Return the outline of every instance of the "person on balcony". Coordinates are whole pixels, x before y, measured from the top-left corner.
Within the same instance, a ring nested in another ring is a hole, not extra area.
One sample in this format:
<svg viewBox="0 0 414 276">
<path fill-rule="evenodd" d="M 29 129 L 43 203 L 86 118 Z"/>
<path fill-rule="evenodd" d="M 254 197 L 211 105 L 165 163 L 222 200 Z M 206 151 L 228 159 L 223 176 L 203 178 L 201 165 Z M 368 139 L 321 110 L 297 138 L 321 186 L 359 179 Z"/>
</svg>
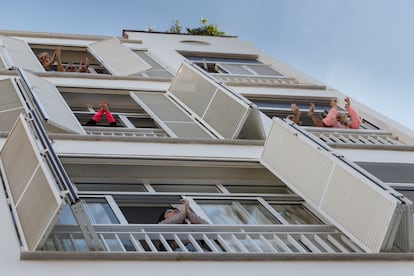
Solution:
<svg viewBox="0 0 414 276">
<path fill-rule="evenodd" d="M 43 52 L 37 55 L 38 58 L 40 62 L 46 71 L 55 71 L 52 66 L 56 63 L 57 68 L 56 66 L 58 72 L 64 72 L 64 68 L 62 64 L 61 57 L 61 49 L 57 48 L 51 57 L 49 53 Z"/>
<path fill-rule="evenodd" d="M 199 216 L 192 212 L 189 206 L 189 203 L 187 199 L 181 199 L 182 204 L 181 208 L 168 208 L 161 213 L 158 220 L 158 224 L 208 224 L 208 222 Z M 193 252 L 197 251 L 196 247 L 188 240 L 182 240 L 183 244 L 184 244 L 188 251 Z M 173 250 L 177 252 L 182 250 L 175 241 L 171 241 L 170 245 Z M 204 251 L 208 251 L 208 247 L 205 243 L 201 243 L 200 246 Z"/>
<path fill-rule="evenodd" d="M 351 106 L 349 97 L 345 97 L 345 103 L 346 103 L 345 107 L 348 113 L 349 117 L 345 113 L 338 112 L 336 99 L 332 99 L 330 104 L 331 108 L 326 112 L 322 114 L 323 118 L 317 117 L 314 113 L 315 107 L 314 103 L 310 103 L 308 115 L 311 119 L 315 127 L 321 127 L 344 128 L 358 129 L 360 127 L 361 121 L 358 114 Z M 291 103 L 291 109 L 293 114 L 287 116 L 288 119 L 301 126 L 300 115 L 301 117 L 301 112 L 295 103 Z"/>
<path fill-rule="evenodd" d="M 104 114 L 106 117 L 107 123 L 108 121 L 109 126 L 116 126 L 116 122 L 109 109 L 109 106 L 105 99 L 102 99 L 100 102 L 100 108 L 86 124 L 88 126 L 95 126 L 99 121 Z"/>
<path fill-rule="evenodd" d="M 81 72 L 89 73 L 89 61 L 87 57 L 84 62 L 82 59 L 79 65 L 71 64 L 67 65 L 65 68 L 65 72 L 72 72 L 83 73 Z"/>
<path fill-rule="evenodd" d="M 315 126 L 320 127 L 346 128 L 356 129 L 360 127 L 361 122 L 359 117 L 357 113 L 351 106 L 349 97 L 345 97 L 345 107 L 350 117 L 350 120 L 344 113 L 338 112 L 337 107 L 337 103 L 336 99 L 331 99 L 331 108 L 323 119 L 316 117 L 314 113 L 315 105 L 311 102 L 310 107 L 308 114 L 312 121 Z"/>
</svg>

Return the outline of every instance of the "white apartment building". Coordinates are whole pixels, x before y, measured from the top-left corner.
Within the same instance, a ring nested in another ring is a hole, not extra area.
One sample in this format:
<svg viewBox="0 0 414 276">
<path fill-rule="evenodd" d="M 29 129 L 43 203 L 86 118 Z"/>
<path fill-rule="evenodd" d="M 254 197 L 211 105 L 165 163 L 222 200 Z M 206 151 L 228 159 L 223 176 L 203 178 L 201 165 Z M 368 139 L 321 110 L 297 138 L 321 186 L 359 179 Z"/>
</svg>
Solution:
<svg viewBox="0 0 414 276">
<path fill-rule="evenodd" d="M 322 128 L 313 126 L 306 114 L 311 102 L 315 103 L 317 115 L 329 109 L 330 101 L 336 98 L 340 110 L 344 111 L 346 95 L 296 70 L 235 37 L 219 37 L 123 30 L 121 37 L 24 32 L 2 30 L 0 34 L 0 168 L 1 175 L 0 202 L 1 275 L 220 275 L 273 275 L 281 273 L 296 275 L 392 275 L 410 275 L 414 269 L 414 239 L 413 216 L 414 184 L 414 132 L 353 99 L 352 104 L 363 121 L 359 129 Z M 193 212 L 205 220 L 208 224 L 158 224 L 158 218 L 165 208 L 180 207 L 182 199 L 187 199 Z M 89 59 L 88 73 L 46 71 L 36 56 L 43 52 L 53 53 L 59 47 L 64 67 Z M 87 125 L 88 120 L 98 111 L 101 99 L 106 99 L 117 124 L 110 127 L 103 117 L 95 126 Z M 292 102 L 302 110 L 301 126 L 287 119 Z"/>
</svg>

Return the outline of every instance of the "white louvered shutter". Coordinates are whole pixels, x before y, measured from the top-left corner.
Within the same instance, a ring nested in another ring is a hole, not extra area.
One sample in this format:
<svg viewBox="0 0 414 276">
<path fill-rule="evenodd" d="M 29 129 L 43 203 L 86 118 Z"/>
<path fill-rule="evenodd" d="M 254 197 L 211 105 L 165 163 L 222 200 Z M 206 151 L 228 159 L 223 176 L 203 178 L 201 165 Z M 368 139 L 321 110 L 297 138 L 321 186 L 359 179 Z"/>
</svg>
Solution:
<svg viewBox="0 0 414 276">
<path fill-rule="evenodd" d="M 116 38 L 113 38 L 108 40 L 97 42 L 90 45 L 89 46 L 90 51 L 98 58 L 111 73 L 117 75 L 122 76 L 126 76 L 140 73 L 147 70 L 151 68 L 151 66 L 127 47 L 123 46 L 120 40 Z"/>
<path fill-rule="evenodd" d="M 180 68 L 171 85 L 169 91 L 176 97 L 201 119 L 214 129 L 218 133 L 223 137 L 227 139 L 233 139 L 237 137 L 243 127 L 251 109 L 249 105 L 217 83 L 207 78 L 204 74 L 192 67 L 188 63 L 183 63 Z"/>
<path fill-rule="evenodd" d="M 273 173 L 285 182 L 288 186 L 302 197 L 317 210 L 332 220 L 339 229 L 351 236 L 364 248 L 368 251 L 377 252 L 388 250 L 394 239 L 401 217 L 402 210 L 401 201 L 377 185 L 373 181 L 362 175 L 336 157 L 330 152 L 322 148 L 305 136 L 292 128 L 278 118 L 274 118 L 272 127 L 266 142 L 260 162 Z"/>
<path fill-rule="evenodd" d="M 167 97 L 164 93 L 142 92 L 131 92 L 131 95 L 147 113 L 151 115 L 160 125 L 168 128 L 168 132 L 174 136 L 182 138 L 211 138 L 211 136 L 198 124 Z"/>
<path fill-rule="evenodd" d="M 29 70 L 37 72 L 44 72 L 43 67 L 30 47 L 26 42 L 21 40 L 5 36 L 0 36 L 0 50 L 5 69 L 11 69 L 14 67 L 20 67 Z"/>
<path fill-rule="evenodd" d="M 58 215 L 64 204 L 63 200 L 59 195 L 59 191 L 49 169 L 44 162 L 38 148 L 37 143 L 22 115 L 21 114 L 1 150 L 0 155 L 6 187 L 9 194 L 12 207 L 16 211 L 18 223 L 17 223 L 25 244 L 28 250 L 35 250 L 41 247 L 53 227 Z"/>
<path fill-rule="evenodd" d="M 0 80 L 0 130 L 1 131 L 9 132 L 15 123 L 20 114 L 25 111 L 18 95 L 16 89 L 19 89 L 15 86 L 14 78 L 12 79 L 8 79 Z"/>
<path fill-rule="evenodd" d="M 38 103 L 45 120 L 54 127 L 58 128 L 70 133 L 76 133 L 83 134 L 85 133 L 83 128 L 55 86 L 55 85 L 27 71 L 21 70 L 24 79 L 28 85 L 31 92 Z"/>
</svg>

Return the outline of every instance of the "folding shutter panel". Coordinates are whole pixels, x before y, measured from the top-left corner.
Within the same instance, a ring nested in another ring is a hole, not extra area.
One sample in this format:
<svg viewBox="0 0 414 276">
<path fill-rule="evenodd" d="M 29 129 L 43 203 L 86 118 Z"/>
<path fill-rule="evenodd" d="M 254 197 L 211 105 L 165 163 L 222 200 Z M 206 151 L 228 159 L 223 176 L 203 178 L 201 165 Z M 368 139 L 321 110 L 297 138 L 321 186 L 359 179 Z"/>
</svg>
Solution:
<svg viewBox="0 0 414 276">
<path fill-rule="evenodd" d="M 23 77 L 37 102 L 46 121 L 53 126 L 63 130 L 67 132 L 84 134 L 85 132 L 77 119 L 55 86 L 51 83 L 29 72 L 21 70 Z"/>
<path fill-rule="evenodd" d="M 41 247 L 53 227 L 58 215 L 64 204 L 52 175 L 41 156 L 35 138 L 21 114 L 0 152 L 0 158 L 4 177 L 7 190 L 10 197 L 12 208 L 16 211 L 17 217 L 17 225 L 23 237 L 28 250 L 35 250 Z"/>
<path fill-rule="evenodd" d="M 169 91 L 181 101 L 197 115 L 223 137 L 227 139 L 232 139 L 237 137 L 245 122 L 250 111 L 250 106 L 239 98 L 234 95 L 223 87 L 209 79 L 199 71 L 192 67 L 188 63 L 183 63 L 171 85 Z"/>
<path fill-rule="evenodd" d="M 9 132 L 12 128 L 20 114 L 25 111 L 16 90 L 19 89 L 15 86 L 14 79 L 5 79 L 0 81 L 0 131 Z"/>
<path fill-rule="evenodd" d="M 14 67 L 19 67 L 37 72 L 44 72 L 44 70 L 34 53 L 27 43 L 24 41 L 0 35 L 0 47 L 4 62 L 7 69 L 11 69 Z"/>
<path fill-rule="evenodd" d="M 99 58 L 106 68 L 112 73 L 117 75 L 124 76 L 140 73 L 147 70 L 151 68 L 145 61 L 126 47 L 122 45 L 120 40 L 115 38 L 114 38 L 100 42 L 97 42 L 90 45 L 89 44 L 89 48 L 94 55 Z"/>
<path fill-rule="evenodd" d="M 273 122 L 272 128 L 267 139 L 261 158 L 261 163 L 286 183 L 289 187 L 300 195 L 310 204 L 320 212 L 333 220 L 337 227 L 347 234 L 354 237 L 367 251 L 375 252 L 390 249 L 386 248 L 394 239 L 401 216 L 402 205 L 400 200 L 393 196 L 366 177 L 362 175 L 308 138 L 280 120 L 276 118 Z"/>
<path fill-rule="evenodd" d="M 211 138 L 211 136 L 198 124 L 178 107 L 163 93 L 152 93 L 145 92 L 141 93 L 137 92 L 131 93 L 131 96 L 138 101 L 138 102 L 144 109 L 149 114 L 153 115 L 160 124 L 166 126 L 169 130 L 173 132 L 175 136 L 182 138 Z"/>
</svg>

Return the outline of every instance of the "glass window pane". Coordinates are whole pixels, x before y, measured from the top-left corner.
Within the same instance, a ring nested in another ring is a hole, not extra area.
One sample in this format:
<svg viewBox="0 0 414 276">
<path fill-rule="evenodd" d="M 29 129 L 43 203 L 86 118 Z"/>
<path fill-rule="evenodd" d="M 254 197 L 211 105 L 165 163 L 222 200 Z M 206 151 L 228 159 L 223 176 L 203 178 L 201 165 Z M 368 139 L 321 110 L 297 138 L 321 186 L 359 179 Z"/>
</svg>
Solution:
<svg viewBox="0 0 414 276">
<path fill-rule="evenodd" d="M 108 203 L 107 203 L 105 199 L 86 199 L 86 204 L 94 224 L 118 224 L 119 222 L 116 217 Z"/>
<path fill-rule="evenodd" d="M 283 75 L 279 73 L 274 70 L 268 66 L 266 65 L 248 65 L 249 68 L 254 71 L 259 75 L 277 76 L 281 76 Z"/>
<path fill-rule="evenodd" d="M 205 202 L 198 200 L 197 202 L 199 205 L 214 224 L 249 224 L 253 225 L 270 224 L 280 224 L 280 222 L 275 218 L 262 206 L 256 201 L 245 201 L 241 202 L 233 201 L 223 201 Z"/>
<path fill-rule="evenodd" d="M 57 224 L 74 225 L 78 224 L 77 223 L 75 218 L 73 214 L 69 205 L 65 205 L 58 219 Z"/>
<path fill-rule="evenodd" d="M 135 128 L 158 128 L 158 126 L 157 126 L 152 118 L 147 118 L 139 117 L 127 116 L 128 120 L 133 124 Z"/>
<path fill-rule="evenodd" d="M 246 224 L 279 224 L 279 221 L 267 210 L 260 204 L 257 202 L 244 202 L 240 205 L 248 212 L 249 216 L 246 222 Z"/>
<path fill-rule="evenodd" d="M 231 74 L 239 74 L 248 75 L 252 75 L 252 73 L 248 70 L 241 66 L 243 65 L 239 64 L 220 64 L 221 68 L 222 67 Z"/>
<path fill-rule="evenodd" d="M 289 204 L 270 204 L 276 211 L 286 219 L 289 223 L 294 224 L 322 224 L 322 222 L 302 205 L 296 204 L 295 205 Z"/>
</svg>

